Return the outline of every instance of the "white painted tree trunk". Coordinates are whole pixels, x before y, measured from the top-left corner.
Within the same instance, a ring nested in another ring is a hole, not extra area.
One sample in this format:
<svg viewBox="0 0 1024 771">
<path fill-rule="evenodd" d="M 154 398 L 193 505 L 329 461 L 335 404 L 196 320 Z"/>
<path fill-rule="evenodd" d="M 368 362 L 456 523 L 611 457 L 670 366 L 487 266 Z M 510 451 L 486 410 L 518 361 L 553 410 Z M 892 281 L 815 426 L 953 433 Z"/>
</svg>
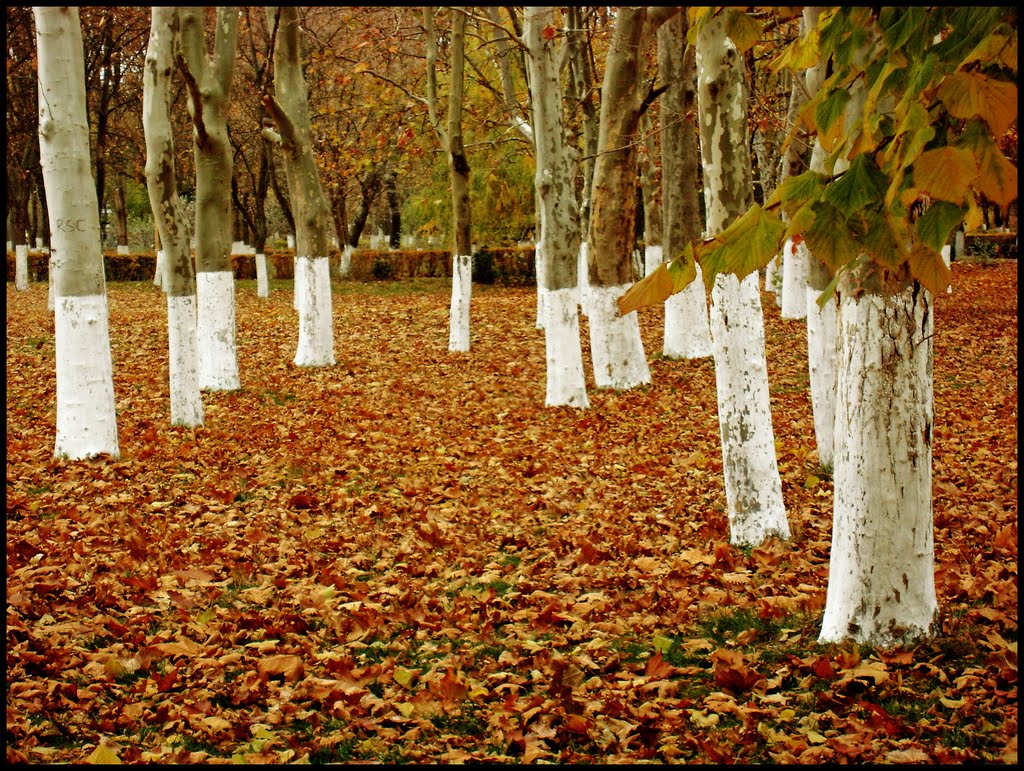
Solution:
<svg viewBox="0 0 1024 771">
<path fill-rule="evenodd" d="M 295 366 L 326 366 L 335 364 L 329 268 L 328 257 L 297 257 L 295 261 L 297 297 L 301 285 L 303 294 L 299 303 L 299 340 L 294 362 Z M 300 274 L 304 276 L 301 282 L 297 279 Z"/>
<path fill-rule="evenodd" d="M 591 286 L 589 292 L 589 321 L 591 348 L 596 387 L 623 390 L 651 382 L 651 376 L 640 336 L 638 318 L 635 312 L 620 316 L 618 312 L 617 301 L 629 288 L 632 284 L 618 286 Z"/>
<path fill-rule="evenodd" d="M 351 278 L 351 262 L 354 249 L 350 244 L 346 244 L 341 254 L 340 271 L 340 277 L 344 280 Z"/>
<path fill-rule="evenodd" d="M 588 261 L 589 261 L 587 240 L 583 240 L 580 244 L 578 269 L 577 280 L 579 292 L 578 300 L 580 313 L 585 317 L 589 317 L 589 294 L 590 290 Z"/>
<path fill-rule="evenodd" d="M 817 301 L 822 291 L 807 285 L 805 289 L 809 382 L 816 445 L 821 469 L 831 470 L 833 466 L 838 337 L 837 324 L 837 302 L 835 296 L 819 308 Z"/>
<path fill-rule="evenodd" d="M 757 545 L 770 536 L 789 538 L 789 528 L 783 501 L 771 419 L 763 320 L 757 273 L 747 276 L 741 283 L 731 274 L 717 277 L 712 293 L 711 320 L 724 477 L 730 528 L 730 543 L 743 546 Z"/>
<path fill-rule="evenodd" d="M 578 258 L 581 235 L 573 184 L 575 168 L 569 149 L 563 118 L 563 92 L 559 75 L 560 54 L 556 42 L 543 33 L 555 25 L 554 7 L 531 7 L 524 12 L 523 40 L 527 49 L 527 64 L 535 126 L 530 133 L 534 136 L 536 164 L 535 187 L 540 236 L 537 248 L 538 318 L 545 331 L 546 365 L 546 406 L 589 407 L 583 363 L 578 311 Z"/>
<path fill-rule="evenodd" d="M 173 7 L 154 7 L 143 75 L 143 123 L 146 145 L 146 177 L 151 209 L 154 213 L 157 238 L 163 246 L 157 253 L 156 282 L 167 294 L 169 357 L 170 424 L 192 427 L 203 423 L 204 415 L 199 379 L 196 282 L 189 247 L 189 231 L 178 195 L 174 163 L 175 159 L 171 121 L 171 76 L 175 46 L 179 27 L 177 12 Z"/>
<path fill-rule="evenodd" d="M 711 320 L 724 474 L 731 542 L 737 545 L 757 545 L 771 535 L 788 538 L 789 530 L 781 490 L 770 409 L 763 317 L 758 273 L 749 274 L 741 283 L 734 275 L 718 275 L 712 293 Z M 718 234 L 752 204 L 747 127 L 747 92 L 742 58 L 726 32 L 721 14 L 700 26 L 696 48 L 699 116 L 708 234 Z"/>
<path fill-rule="evenodd" d="M 17 244 L 15 252 L 16 256 L 15 265 L 16 269 L 15 276 L 15 288 L 19 291 L 26 291 L 29 287 L 28 262 L 28 244 Z"/>
<path fill-rule="evenodd" d="M 765 276 L 764 289 L 775 296 L 776 305 L 781 308 L 782 301 L 781 288 L 782 277 L 781 272 L 781 257 L 777 254 L 767 265 L 765 271 Z"/>
<path fill-rule="evenodd" d="M 535 243 L 535 273 L 537 280 L 537 289 L 536 320 L 535 325 L 536 329 L 544 329 L 545 319 L 545 312 L 544 308 L 545 296 L 542 284 L 543 266 L 543 258 L 541 248 L 541 242 Z"/>
<path fill-rule="evenodd" d="M 260 298 L 269 298 L 269 286 L 266 256 L 262 253 L 255 254 L 255 261 L 257 277 L 257 293 Z"/>
<path fill-rule="evenodd" d="M 241 388 L 237 364 L 235 297 L 234 277 L 232 271 L 205 271 L 196 273 L 196 283 L 198 303 L 197 319 L 198 329 L 217 330 L 218 334 L 200 335 L 199 346 L 200 386 L 202 390 L 231 391 Z"/>
<path fill-rule="evenodd" d="M 935 592 L 931 476 L 933 325 L 932 302 L 927 292 L 914 285 L 895 296 L 841 294 L 839 305 L 839 357 L 834 473 L 835 502 L 828 588 L 820 642 L 836 642 L 847 639 L 883 646 L 931 632 L 936 619 L 937 601 Z"/>
<path fill-rule="evenodd" d="M 78 10 L 74 7 L 35 7 L 34 12 L 38 56 L 40 156 L 50 221 L 51 243 L 51 283 L 54 288 L 56 370 L 56 429 L 55 456 L 79 459 L 104 454 L 119 457 L 114 389 L 97 199 L 91 175 L 82 40 Z"/>
<path fill-rule="evenodd" d="M 585 409 L 590 406 L 586 390 L 578 312 L 577 288 L 541 290 L 545 312 L 546 388 L 546 406 L 568 406 Z"/>
<path fill-rule="evenodd" d="M 199 362 L 197 328 L 197 298 L 195 294 L 177 295 L 167 294 L 169 349 L 170 410 L 172 425 L 192 427 L 204 424 L 204 413 L 198 367 Z"/>
<path fill-rule="evenodd" d="M 648 275 L 652 272 L 664 261 L 663 256 L 663 248 L 659 245 L 650 244 L 644 246 L 644 276 Z"/>
<path fill-rule="evenodd" d="M 794 245 L 791 239 L 787 239 L 784 246 L 782 268 L 781 317 L 785 319 L 805 319 L 807 314 L 806 295 L 808 264 L 808 252 L 806 246 L 803 242 Z"/>
<path fill-rule="evenodd" d="M 118 244 L 116 248 L 116 253 L 119 255 L 126 255 L 130 254 L 130 246 L 123 244 Z"/>
<path fill-rule="evenodd" d="M 470 350 L 470 309 L 472 285 L 472 255 L 459 255 L 453 257 L 453 283 L 450 307 L 449 352 L 465 352 Z"/>
<path fill-rule="evenodd" d="M 713 348 L 709 316 L 701 268 L 697 265 L 697 277 L 685 289 L 669 297 L 665 302 L 665 311 L 663 356 L 670 359 L 694 359 L 713 356 Z"/>
</svg>

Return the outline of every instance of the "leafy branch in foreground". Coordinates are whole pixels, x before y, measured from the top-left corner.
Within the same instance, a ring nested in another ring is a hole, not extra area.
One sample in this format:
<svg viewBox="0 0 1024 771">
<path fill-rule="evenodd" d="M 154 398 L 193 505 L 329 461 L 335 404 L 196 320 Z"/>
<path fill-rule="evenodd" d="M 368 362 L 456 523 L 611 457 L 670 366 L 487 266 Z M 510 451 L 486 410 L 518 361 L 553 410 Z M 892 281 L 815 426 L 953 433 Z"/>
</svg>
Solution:
<svg viewBox="0 0 1024 771">
<path fill-rule="evenodd" d="M 814 34 L 799 38 L 776 59 L 776 68 L 801 69 L 816 61 L 831 60 L 833 72 L 801 112 L 800 122 L 829 155 L 825 168 L 848 167 L 830 177 L 811 171 L 785 180 L 762 209 L 756 205 L 716 237 L 695 243 L 630 289 L 618 300 L 620 314 L 663 301 L 693 280 L 692 260 L 700 263 L 708 290 L 719 273 L 732 273 L 741 278 L 766 265 L 788 239 L 804 239 L 814 256 L 835 275 L 862 260 L 872 264 L 880 280 L 867 290 L 886 294 L 915 280 L 934 293 L 946 290 L 951 277 L 940 251 L 956 227 L 976 228 L 983 221 L 978 201 L 983 197 L 1004 208 L 1016 199 L 1017 169 L 999 149 L 999 139 L 1012 127 L 1017 115 L 1016 12 L 1009 8 L 836 8 L 822 14 Z M 852 120 L 844 120 L 854 83 L 865 87 L 864 111 Z M 834 280 L 821 299 L 832 295 Z"/>
</svg>

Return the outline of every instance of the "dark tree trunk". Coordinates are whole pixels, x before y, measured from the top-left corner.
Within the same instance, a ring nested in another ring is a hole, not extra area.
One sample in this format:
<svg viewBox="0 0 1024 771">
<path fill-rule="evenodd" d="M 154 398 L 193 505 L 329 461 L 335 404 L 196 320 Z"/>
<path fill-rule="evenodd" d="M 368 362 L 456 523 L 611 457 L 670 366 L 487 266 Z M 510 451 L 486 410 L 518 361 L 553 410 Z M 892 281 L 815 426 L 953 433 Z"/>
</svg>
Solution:
<svg viewBox="0 0 1024 771">
<path fill-rule="evenodd" d="M 390 170 L 386 178 L 387 199 L 390 216 L 390 232 L 389 245 L 391 249 L 399 249 L 401 245 L 401 214 L 397 189 L 397 174 L 394 170 Z"/>
</svg>

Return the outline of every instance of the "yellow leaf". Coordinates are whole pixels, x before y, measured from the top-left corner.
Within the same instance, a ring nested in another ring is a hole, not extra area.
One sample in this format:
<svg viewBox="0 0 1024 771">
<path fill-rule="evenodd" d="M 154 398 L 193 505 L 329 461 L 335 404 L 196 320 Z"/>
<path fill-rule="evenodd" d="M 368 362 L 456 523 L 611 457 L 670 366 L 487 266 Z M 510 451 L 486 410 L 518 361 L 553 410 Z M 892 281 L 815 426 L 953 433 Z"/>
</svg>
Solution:
<svg viewBox="0 0 1024 771">
<path fill-rule="evenodd" d="M 100 742 L 94 750 L 85 760 L 86 763 L 100 765 L 121 764 L 122 762 L 118 756 L 117 751 L 119 747 L 106 737 L 102 737 Z"/>
<path fill-rule="evenodd" d="M 1017 117 L 1017 87 L 1015 83 L 996 80 L 978 71 L 960 71 L 952 74 L 945 78 L 937 91 L 937 96 L 947 107 L 954 116 L 966 120 L 979 117 L 986 122 L 995 136 L 1002 136 Z"/>
<path fill-rule="evenodd" d="M 396 667 L 393 676 L 396 682 L 405 687 L 410 687 L 413 682 L 419 673 L 415 670 L 409 669 L 402 667 Z"/>
<path fill-rule="evenodd" d="M 924 287 L 934 294 L 942 293 L 949 287 L 952 277 L 951 270 L 942 257 L 941 253 L 929 248 L 923 244 L 917 243 L 908 255 L 908 263 L 912 274 Z"/>
<path fill-rule="evenodd" d="M 662 263 L 651 273 L 635 284 L 617 300 L 620 315 L 625 315 L 638 309 L 662 302 L 672 295 L 674 284 L 668 270 L 668 263 Z"/>
<path fill-rule="evenodd" d="M 971 185 L 978 175 L 978 165 L 973 154 L 967 150 L 951 146 L 946 146 L 922 153 L 913 165 L 913 173 L 914 187 L 934 198 L 959 204 L 964 201 Z"/>
<path fill-rule="evenodd" d="M 810 474 L 806 477 L 805 484 L 805 489 L 812 490 L 817 487 L 820 482 L 819 478 L 812 474 Z"/>
<path fill-rule="evenodd" d="M 398 711 L 405 717 L 408 718 L 412 716 L 415 711 L 415 706 L 409 702 L 398 703 L 397 707 Z"/>
<path fill-rule="evenodd" d="M 653 639 L 653 645 L 656 650 L 666 654 L 671 648 L 673 644 L 673 639 L 660 635 L 656 635 Z"/>
</svg>

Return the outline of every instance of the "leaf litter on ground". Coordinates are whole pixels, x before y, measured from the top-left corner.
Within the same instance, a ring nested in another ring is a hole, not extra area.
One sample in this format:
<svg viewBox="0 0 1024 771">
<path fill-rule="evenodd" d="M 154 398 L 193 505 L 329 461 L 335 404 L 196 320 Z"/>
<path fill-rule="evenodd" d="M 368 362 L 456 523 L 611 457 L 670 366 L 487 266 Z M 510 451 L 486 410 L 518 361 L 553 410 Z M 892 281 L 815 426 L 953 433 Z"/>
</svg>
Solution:
<svg viewBox="0 0 1024 771">
<path fill-rule="evenodd" d="M 55 415 L 54 343 L 45 285 L 7 293 L 7 760 L 37 763 L 412 762 L 1016 762 L 1017 708 L 1017 294 L 1015 261 L 988 265 L 954 263 L 954 292 L 936 298 L 934 512 L 940 628 L 931 640 L 892 650 L 816 643 L 827 583 L 832 479 L 817 461 L 807 387 L 805 325 L 780 318 L 773 296 L 764 297 L 774 427 L 792 538 L 745 550 L 729 546 L 712 360 L 672 361 L 660 357 L 661 308 L 639 311 L 653 384 L 622 393 L 590 388 L 591 409 L 544 408 L 544 333 L 536 328 L 533 290 L 475 287 L 470 353 L 447 352 L 448 283 L 346 284 L 334 299 L 337 366 L 320 370 L 293 367 L 297 320 L 284 282 L 260 300 L 253 282 L 239 282 L 237 303 L 240 392 L 204 394 L 206 424 L 193 430 L 169 426 L 165 305 L 158 289 L 144 283 L 107 285 L 121 458 L 70 462 L 53 458 Z"/>
</svg>

